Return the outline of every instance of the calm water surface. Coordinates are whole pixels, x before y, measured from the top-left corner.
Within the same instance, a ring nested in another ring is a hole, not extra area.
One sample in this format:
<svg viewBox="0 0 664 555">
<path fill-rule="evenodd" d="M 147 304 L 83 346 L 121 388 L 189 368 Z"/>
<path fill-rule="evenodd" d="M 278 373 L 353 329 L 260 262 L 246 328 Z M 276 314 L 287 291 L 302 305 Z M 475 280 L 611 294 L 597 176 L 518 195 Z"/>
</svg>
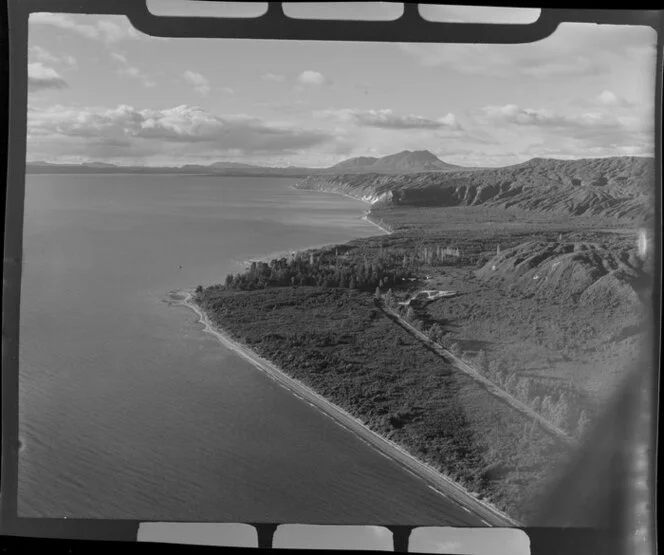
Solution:
<svg viewBox="0 0 664 555">
<path fill-rule="evenodd" d="M 398 522 L 441 524 L 442 497 L 306 403 L 290 394 L 202 331 L 193 313 L 185 308 L 169 306 L 163 299 L 169 290 L 217 283 L 251 257 L 378 234 L 378 229 L 360 220 L 363 204 L 344 197 L 289 189 L 293 182 L 285 179 L 115 175 L 28 175 L 26 193 L 20 353 L 20 434 L 24 445 L 19 458 L 19 516 L 161 520 L 274 521 L 333 523 Z"/>
</svg>

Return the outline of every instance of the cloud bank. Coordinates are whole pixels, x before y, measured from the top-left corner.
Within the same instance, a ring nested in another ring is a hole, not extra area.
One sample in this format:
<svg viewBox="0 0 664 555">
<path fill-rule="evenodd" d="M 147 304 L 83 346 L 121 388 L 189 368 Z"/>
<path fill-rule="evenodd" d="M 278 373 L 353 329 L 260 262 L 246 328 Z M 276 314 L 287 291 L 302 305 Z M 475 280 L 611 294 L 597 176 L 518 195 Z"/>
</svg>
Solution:
<svg viewBox="0 0 664 555">
<path fill-rule="evenodd" d="M 60 89 L 68 87 L 67 82 L 54 69 L 44 66 L 41 62 L 28 63 L 28 91 L 35 92 L 47 89 Z"/>
<path fill-rule="evenodd" d="M 226 152 L 241 155 L 264 154 L 271 155 L 292 153 L 334 142 L 335 138 L 330 132 L 312 129 L 301 129 L 275 124 L 256 117 L 245 115 L 217 115 L 196 106 L 182 105 L 163 110 L 139 109 L 126 105 L 121 105 L 114 108 L 78 108 L 55 106 L 45 109 L 31 108 L 28 113 L 28 142 L 36 147 L 88 154 L 93 147 L 97 155 L 106 158 L 113 156 L 137 157 L 168 152 L 183 154 L 190 152 L 215 154 Z"/>
</svg>

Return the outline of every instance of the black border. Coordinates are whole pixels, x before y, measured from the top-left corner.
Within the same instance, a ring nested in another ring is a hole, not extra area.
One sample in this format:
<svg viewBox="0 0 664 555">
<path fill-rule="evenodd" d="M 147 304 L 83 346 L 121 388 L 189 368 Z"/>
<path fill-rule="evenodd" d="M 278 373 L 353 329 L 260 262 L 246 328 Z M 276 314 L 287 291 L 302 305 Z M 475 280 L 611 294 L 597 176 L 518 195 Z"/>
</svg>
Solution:
<svg viewBox="0 0 664 555">
<path fill-rule="evenodd" d="M 539 20 L 529 24 L 467 24 L 430 22 L 420 17 L 416 4 L 405 3 L 403 15 L 394 21 L 348 21 L 291 19 L 285 16 L 280 2 L 269 2 L 267 12 L 258 18 L 197 18 L 193 28 L 189 17 L 156 17 L 148 11 L 145 0 L 8 0 L 6 20 L 4 9 L 2 16 L 9 33 L 1 35 L 9 53 L 2 58 L 3 82 L 8 99 L 1 123 L 8 123 L 8 139 L 4 254 L 2 380 L 2 484 L 0 512 L 0 530 L 3 535 L 30 537 L 117 541 L 135 541 L 139 522 L 128 520 L 29 519 L 17 517 L 18 437 L 18 336 L 25 172 L 27 93 L 27 60 L 28 16 L 33 11 L 126 15 L 138 31 L 155 36 L 297 40 L 478 43 L 507 44 L 534 42 L 550 36 L 562 22 L 576 22 L 650 26 L 658 32 L 655 108 L 656 233 L 654 238 L 657 255 L 656 274 L 661 281 L 661 183 L 662 47 L 663 12 L 658 10 L 543 9 Z M 599 553 L 620 552 L 621 539 L 612 533 L 586 529 L 528 528 L 533 553 Z M 656 286 L 653 296 L 652 320 L 654 324 L 653 359 L 659 361 L 659 332 L 661 321 L 661 292 Z M 276 524 L 256 523 L 260 547 L 269 547 Z M 397 550 L 403 550 L 412 528 L 393 526 L 392 530 Z M 655 407 L 659 406 L 659 375 L 653 372 L 652 393 Z M 653 446 L 657 446 L 657 427 L 653 426 Z M 653 464 L 651 471 L 652 483 L 656 483 L 656 469 Z M 488 1 L 480 5 L 505 5 Z M 534 7 L 511 3 L 509 7 Z M 470 1 L 451 4 L 472 5 Z"/>
</svg>

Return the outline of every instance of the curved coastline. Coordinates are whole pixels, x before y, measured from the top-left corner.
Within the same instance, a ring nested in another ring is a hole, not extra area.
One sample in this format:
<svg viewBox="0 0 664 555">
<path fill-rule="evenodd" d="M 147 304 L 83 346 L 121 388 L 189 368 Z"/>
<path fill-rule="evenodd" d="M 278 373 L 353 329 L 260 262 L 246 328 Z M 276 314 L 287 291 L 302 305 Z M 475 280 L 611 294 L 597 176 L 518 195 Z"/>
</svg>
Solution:
<svg viewBox="0 0 664 555">
<path fill-rule="evenodd" d="M 444 497 L 450 498 L 478 520 L 477 526 L 519 526 L 518 522 L 465 489 L 425 463 L 417 459 L 398 445 L 378 434 L 340 407 L 332 403 L 299 381 L 289 376 L 274 364 L 260 356 L 249 347 L 232 338 L 230 334 L 212 323 L 205 312 L 195 303 L 193 290 L 172 291 L 169 295 L 175 306 L 183 306 L 193 311 L 198 317 L 204 331 L 216 337 L 223 345 L 243 358 L 287 390 L 316 408 L 343 428 L 353 433 L 365 443 L 392 460 L 416 477 L 424 481 L 432 489 Z"/>
<path fill-rule="evenodd" d="M 291 185 L 290 188 L 297 191 L 301 191 L 303 190 L 336 195 L 340 195 L 353 200 L 363 202 L 369 204 L 367 201 L 362 199 L 343 192 L 337 191 L 327 191 L 316 189 L 303 189 L 299 188 L 294 185 Z M 361 220 L 362 220 L 376 227 L 380 230 L 385 234 L 389 236 L 393 232 L 372 220 L 370 216 L 370 210 L 366 210 Z"/>
</svg>

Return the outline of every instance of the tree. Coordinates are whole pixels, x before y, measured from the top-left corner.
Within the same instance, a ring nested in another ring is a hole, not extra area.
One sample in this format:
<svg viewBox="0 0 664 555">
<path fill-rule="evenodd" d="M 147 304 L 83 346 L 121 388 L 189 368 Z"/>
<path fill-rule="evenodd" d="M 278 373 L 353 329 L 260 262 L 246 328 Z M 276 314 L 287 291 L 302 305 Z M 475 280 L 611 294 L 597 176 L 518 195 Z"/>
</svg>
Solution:
<svg viewBox="0 0 664 555">
<path fill-rule="evenodd" d="M 528 403 L 531 395 L 531 382 L 529 378 L 523 378 L 518 380 L 516 387 L 516 397 L 525 403 Z"/>
<path fill-rule="evenodd" d="M 429 330 L 429 336 L 432 341 L 436 342 L 440 341 L 442 334 L 442 329 L 438 323 L 434 323 Z"/>
<path fill-rule="evenodd" d="M 200 285 L 198 285 L 195 290 L 195 293 L 198 294 L 202 293 L 203 291 L 203 287 Z"/>
<path fill-rule="evenodd" d="M 488 368 L 488 375 L 491 377 L 495 378 L 496 375 L 503 369 L 500 361 L 496 359 L 493 359 L 489 361 Z"/>
<path fill-rule="evenodd" d="M 564 428 L 568 427 L 570 418 L 571 408 L 564 393 L 563 393 L 560 398 L 558 402 L 554 406 L 552 412 L 552 419 L 554 424 L 559 427 Z"/>
<path fill-rule="evenodd" d="M 540 413 L 542 408 L 542 403 L 541 398 L 537 395 L 530 403 L 531 408 L 532 408 L 535 412 Z"/>
<path fill-rule="evenodd" d="M 551 419 L 553 406 L 552 400 L 550 396 L 546 395 L 542 401 L 541 409 L 541 413 L 546 419 Z"/>
<path fill-rule="evenodd" d="M 514 372 L 510 372 L 504 385 L 504 389 L 513 394 L 516 388 L 517 377 L 515 373 Z"/>
<path fill-rule="evenodd" d="M 576 433 L 578 437 L 582 437 L 590 426 L 590 420 L 585 410 L 581 410 L 578 421 L 577 426 Z"/>
</svg>

